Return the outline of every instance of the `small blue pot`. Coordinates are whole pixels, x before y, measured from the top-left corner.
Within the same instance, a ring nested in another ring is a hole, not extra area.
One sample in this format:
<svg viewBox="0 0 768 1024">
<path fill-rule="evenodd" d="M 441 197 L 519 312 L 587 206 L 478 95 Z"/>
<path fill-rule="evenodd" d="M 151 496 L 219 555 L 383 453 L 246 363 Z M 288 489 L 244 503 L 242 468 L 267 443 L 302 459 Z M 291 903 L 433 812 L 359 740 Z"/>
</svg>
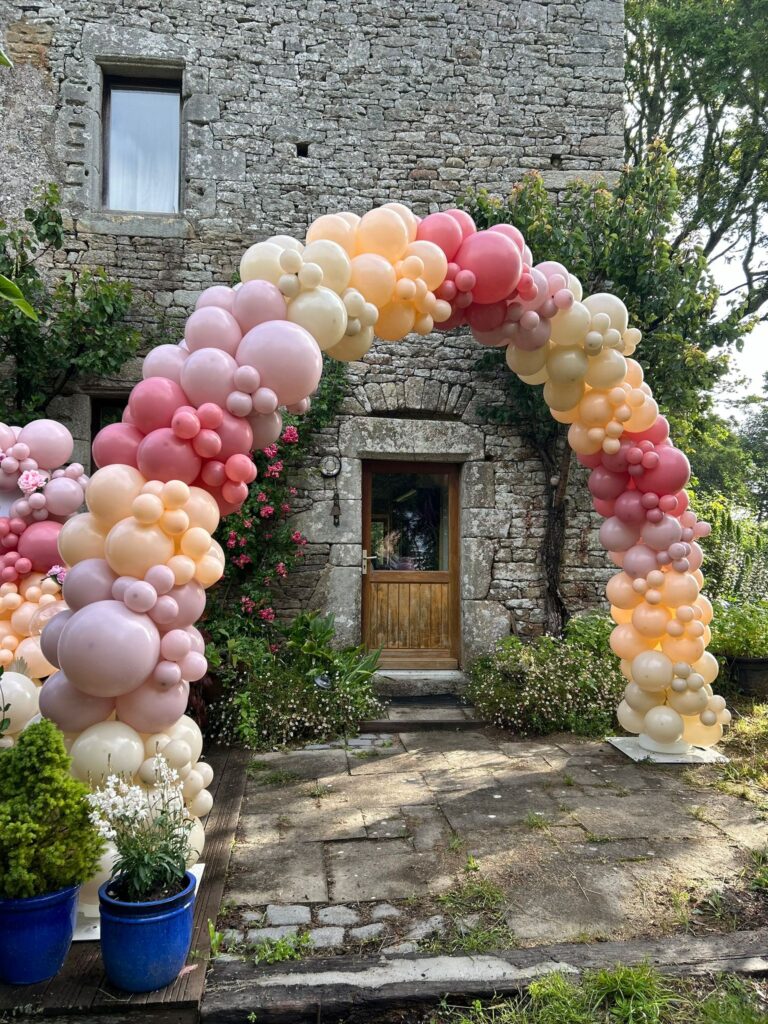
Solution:
<svg viewBox="0 0 768 1024">
<path fill-rule="evenodd" d="M 101 953 L 107 976 L 114 987 L 131 992 L 144 992 L 162 988 L 175 980 L 185 963 L 191 944 L 195 895 L 195 877 L 189 872 L 185 872 L 186 885 L 182 892 L 162 900 L 138 903 L 124 902 L 113 898 L 106 893 L 112 881 L 103 884 L 99 890 L 101 929 Z"/>
<path fill-rule="evenodd" d="M 61 969 L 71 944 L 75 923 L 79 886 L 71 886 L 55 892 L 34 897 L 14 899 L 0 899 L 0 980 L 9 984 L 33 984 L 50 979 Z"/>
</svg>

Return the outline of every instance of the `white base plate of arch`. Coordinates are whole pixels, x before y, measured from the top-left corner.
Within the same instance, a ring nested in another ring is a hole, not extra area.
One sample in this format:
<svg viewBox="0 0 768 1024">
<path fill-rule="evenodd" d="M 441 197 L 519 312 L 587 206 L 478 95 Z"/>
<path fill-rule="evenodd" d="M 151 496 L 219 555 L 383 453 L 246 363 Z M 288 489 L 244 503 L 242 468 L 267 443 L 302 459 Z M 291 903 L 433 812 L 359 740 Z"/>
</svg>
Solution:
<svg viewBox="0 0 768 1024">
<path fill-rule="evenodd" d="M 73 942 L 84 941 L 100 941 L 100 918 L 98 913 L 94 916 L 87 916 L 78 908 L 73 938 Z M 196 893 L 198 892 L 205 867 L 205 863 L 198 863 L 189 869 L 191 874 L 196 878 Z"/>
<path fill-rule="evenodd" d="M 693 747 L 685 753 L 660 753 L 648 751 L 640 745 L 637 737 L 631 736 L 607 737 L 607 742 L 612 745 L 635 762 L 646 761 L 656 764 L 728 764 L 730 759 L 718 751 L 716 747 L 708 748 Z"/>
</svg>

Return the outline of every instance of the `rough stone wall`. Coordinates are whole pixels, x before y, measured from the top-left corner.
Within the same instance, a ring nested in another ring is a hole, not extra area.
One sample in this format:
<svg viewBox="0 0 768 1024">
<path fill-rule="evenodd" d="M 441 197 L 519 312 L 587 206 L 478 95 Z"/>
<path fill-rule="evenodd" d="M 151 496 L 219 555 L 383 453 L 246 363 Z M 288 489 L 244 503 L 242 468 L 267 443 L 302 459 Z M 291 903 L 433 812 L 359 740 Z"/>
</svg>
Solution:
<svg viewBox="0 0 768 1024">
<path fill-rule="evenodd" d="M 258 3 L 243 0 L 0 0 L 0 33 L 17 67 L 0 71 L 0 214 L 17 216 L 38 181 L 61 182 L 70 233 L 56 264 L 100 265 L 135 285 L 137 319 L 149 344 L 176 339 L 200 289 L 229 279 L 245 246 L 276 231 L 303 234 L 312 217 L 346 207 L 359 213 L 387 199 L 402 199 L 422 215 L 454 201 L 470 184 L 504 194 L 523 172 L 536 168 L 553 191 L 580 176 L 617 171 L 622 161 L 623 6 L 620 0 L 484 0 L 415 0 L 411 2 L 303 0 Z M 470 601 L 488 604 L 489 633 L 501 629 L 536 630 L 541 586 L 537 562 L 542 496 L 538 463 L 513 432 L 482 424 L 478 411 L 499 388 L 498 381 L 478 381 L 471 341 L 430 338 L 396 347 L 379 345 L 353 372 L 353 389 L 344 416 L 416 412 L 437 422 L 473 424 L 483 436 L 484 498 L 485 546 L 477 546 Z M 179 216 L 119 214 L 101 209 L 102 75 L 106 72 L 150 71 L 173 68 L 182 80 L 182 212 Z M 602 555 L 596 552 L 583 486 L 573 488 L 566 591 L 575 606 L 592 602 L 605 572 Z M 118 380 L 94 382 L 51 412 L 69 420 L 86 455 L 90 418 L 88 394 L 125 393 L 139 372 L 135 360 Z M 318 542 L 305 571 L 303 597 L 318 602 L 329 577 L 325 560 L 350 562 L 353 552 L 335 539 Z M 336 450 L 345 418 L 321 442 Z M 307 144 L 307 156 L 298 156 L 297 143 Z"/>
</svg>

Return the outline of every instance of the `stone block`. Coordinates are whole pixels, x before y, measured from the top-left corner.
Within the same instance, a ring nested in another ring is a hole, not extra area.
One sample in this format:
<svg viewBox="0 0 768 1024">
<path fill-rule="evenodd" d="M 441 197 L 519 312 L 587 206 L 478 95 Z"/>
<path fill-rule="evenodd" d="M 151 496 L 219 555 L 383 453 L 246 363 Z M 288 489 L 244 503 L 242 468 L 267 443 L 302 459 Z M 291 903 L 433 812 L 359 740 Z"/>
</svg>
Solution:
<svg viewBox="0 0 768 1024">
<path fill-rule="evenodd" d="M 268 941 L 292 936 L 297 934 L 297 927 L 287 925 L 279 927 L 269 927 L 254 929 L 249 929 L 246 934 L 246 938 L 249 943 L 259 944 Z"/>
<path fill-rule="evenodd" d="M 314 949 L 324 949 L 335 948 L 343 945 L 344 939 L 344 928 L 340 927 L 312 928 L 308 933 Z"/>
<path fill-rule="evenodd" d="M 490 652 L 496 642 L 510 634 L 511 620 L 510 612 L 499 601 L 485 600 L 464 600 L 462 610 L 462 637 L 466 662 L 470 663 L 475 658 Z"/>
<path fill-rule="evenodd" d="M 384 903 L 374 907 L 371 912 L 371 917 L 373 921 L 380 921 L 390 919 L 395 919 L 401 917 L 402 913 L 398 908 L 388 903 Z"/>
<path fill-rule="evenodd" d="M 298 904 L 290 905 L 279 905 L 269 904 L 265 910 L 266 920 L 269 925 L 294 925 L 309 924 L 311 920 L 311 912 L 308 906 Z"/>
<path fill-rule="evenodd" d="M 476 426 L 451 421 L 378 418 L 361 419 L 356 417 L 343 420 L 339 432 L 339 441 L 343 454 L 352 458 L 369 458 L 386 457 L 396 459 L 409 459 L 420 458 L 444 461 L 462 461 L 470 459 L 482 459 L 484 454 L 484 433 Z"/>
<path fill-rule="evenodd" d="M 217 97 L 194 92 L 186 101 L 183 110 L 184 119 L 190 123 L 202 125 L 219 120 L 220 115 L 220 104 Z"/>
<path fill-rule="evenodd" d="M 349 940 L 352 942 L 368 941 L 380 937 L 385 931 L 386 926 L 382 923 L 374 923 L 350 929 L 348 933 Z"/>
<path fill-rule="evenodd" d="M 360 919 L 359 913 L 351 908 L 344 905 L 334 905 L 326 907 L 320 908 L 317 913 L 317 919 L 320 924 L 331 926 L 345 926 L 356 925 Z"/>
<path fill-rule="evenodd" d="M 461 544 L 461 595 L 463 599 L 478 600 L 483 600 L 487 598 L 491 585 L 494 553 L 498 544 L 496 540 L 474 537 L 465 537 Z"/>
<path fill-rule="evenodd" d="M 461 499 L 462 507 L 487 508 L 496 508 L 495 466 L 491 463 L 477 462 L 466 463 L 463 469 L 461 479 Z"/>
</svg>

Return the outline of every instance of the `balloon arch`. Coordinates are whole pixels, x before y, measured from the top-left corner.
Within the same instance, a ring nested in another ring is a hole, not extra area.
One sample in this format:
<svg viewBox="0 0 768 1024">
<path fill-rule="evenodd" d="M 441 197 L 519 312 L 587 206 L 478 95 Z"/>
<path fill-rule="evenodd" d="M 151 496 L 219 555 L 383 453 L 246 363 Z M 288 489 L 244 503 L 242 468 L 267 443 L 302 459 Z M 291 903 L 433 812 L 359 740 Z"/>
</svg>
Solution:
<svg viewBox="0 0 768 1024">
<path fill-rule="evenodd" d="M 74 774 L 87 780 L 116 770 L 152 783 L 157 750 L 179 771 L 189 812 L 198 819 L 210 811 L 210 769 L 200 759 L 202 741 L 196 725 L 184 716 L 190 684 L 206 673 L 203 638 L 193 625 L 205 608 L 205 591 L 223 574 L 224 552 L 212 537 L 220 518 L 240 508 L 257 473 L 249 453 L 278 439 L 283 428 L 279 408 L 304 414 L 322 375 L 322 353 L 345 362 L 363 357 L 377 335 L 385 343 L 466 324 L 480 345 L 506 347 L 507 366 L 528 384 L 540 384 L 554 419 L 569 424 L 568 442 L 590 472 L 589 488 L 602 522 L 600 540 L 619 569 L 606 586 L 615 626 L 610 642 L 628 681 L 617 719 L 649 750 L 673 751 L 716 744 L 731 716 L 711 687 L 719 667 L 707 648 L 712 607 L 702 592 L 702 552 L 696 541 L 710 530 L 688 506 L 689 461 L 669 440 L 669 430 L 632 355 L 641 339 L 620 299 L 604 292 L 583 298 L 581 283 L 558 262 L 535 263 L 519 229 L 503 224 L 480 232 L 468 214 L 456 209 L 419 218 L 400 203 L 390 203 L 360 216 L 347 212 L 322 216 L 310 224 L 305 243 L 282 234 L 251 246 L 241 259 L 241 285 L 210 287 L 201 294 L 179 345 L 161 345 L 148 352 L 121 423 L 106 426 L 93 441 L 93 461 L 99 468 L 89 480 L 78 465 L 57 469 L 72 455 L 71 435 L 54 421 L 38 421 L 22 429 L 0 426 L 0 489 L 14 500 L 0 524 L 0 665 L 22 655 L 32 677 L 48 676 L 39 693 L 39 709 L 69 735 Z M 6 673 L 3 686 L 19 691 L 17 709 L 36 705 L 36 687 L 17 673 Z M 61 566 L 69 566 L 60 595 Z M 88 511 L 77 515 L 84 493 Z"/>
</svg>

